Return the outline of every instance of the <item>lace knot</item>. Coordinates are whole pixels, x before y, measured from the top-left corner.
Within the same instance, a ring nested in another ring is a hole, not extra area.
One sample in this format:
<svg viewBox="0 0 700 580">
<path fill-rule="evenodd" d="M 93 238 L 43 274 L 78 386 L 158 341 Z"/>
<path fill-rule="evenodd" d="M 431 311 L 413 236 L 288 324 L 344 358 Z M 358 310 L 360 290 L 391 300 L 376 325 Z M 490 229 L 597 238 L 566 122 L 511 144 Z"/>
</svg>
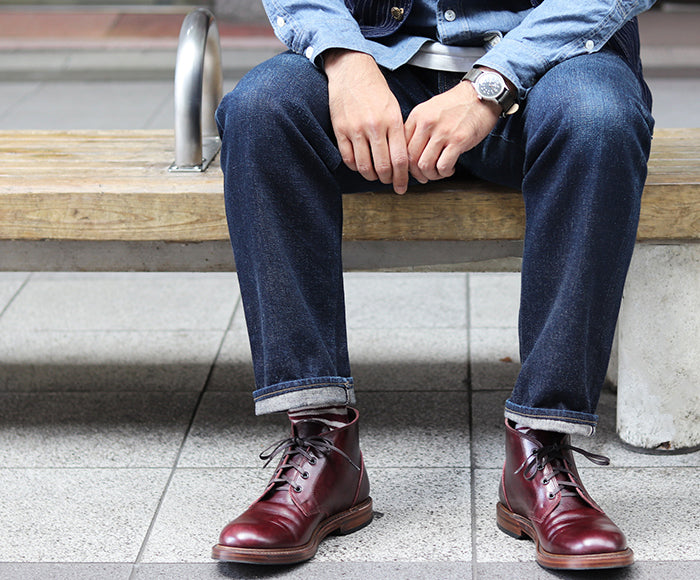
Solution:
<svg viewBox="0 0 700 580">
<path fill-rule="evenodd" d="M 565 452 L 577 452 L 596 465 L 609 465 L 610 461 L 608 457 L 596 454 L 566 443 L 556 443 L 534 449 L 514 473 L 523 472 L 523 477 L 529 481 L 533 479 L 538 471 L 543 470 L 548 463 L 552 468 L 552 474 L 543 480 L 544 486 L 550 481 L 556 481 L 559 487 L 558 491 L 563 491 L 562 485 L 568 488 L 578 488 L 582 487 L 576 476 L 567 466 Z M 568 476 L 565 480 L 555 479 L 559 474 Z"/>
</svg>

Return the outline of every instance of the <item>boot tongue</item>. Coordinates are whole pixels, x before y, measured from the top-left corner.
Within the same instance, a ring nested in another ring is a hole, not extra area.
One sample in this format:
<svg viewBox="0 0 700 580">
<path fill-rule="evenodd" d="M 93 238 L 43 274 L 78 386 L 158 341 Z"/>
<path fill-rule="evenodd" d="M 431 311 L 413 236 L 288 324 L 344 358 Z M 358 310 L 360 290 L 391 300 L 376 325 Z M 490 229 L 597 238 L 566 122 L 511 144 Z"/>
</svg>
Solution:
<svg viewBox="0 0 700 580">
<path fill-rule="evenodd" d="M 303 419 L 305 420 L 295 421 L 292 422 L 294 435 L 301 438 L 306 438 L 320 435 L 331 430 L 331 428 L 325 423 L 323 421 L 311 419 Z"/>
<path fill-rule="evenodd" d="M 536 430 L 528 427 L 516 425 L 515 430 L 537 440 L 540 444 L 544 447 L 558 443 L 563 443 L 566 436 L 565 434 L 548 431 Z"/>
</svg>

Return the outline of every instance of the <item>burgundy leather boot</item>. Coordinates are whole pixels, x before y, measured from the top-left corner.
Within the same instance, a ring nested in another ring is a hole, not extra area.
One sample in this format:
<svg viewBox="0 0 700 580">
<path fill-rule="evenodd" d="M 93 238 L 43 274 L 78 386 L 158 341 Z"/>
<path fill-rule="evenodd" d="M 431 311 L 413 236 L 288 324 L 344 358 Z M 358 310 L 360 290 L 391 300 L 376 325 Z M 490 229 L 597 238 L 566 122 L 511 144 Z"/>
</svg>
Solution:
<svg viewBox="0 0 700 580">
<path fill-rule="evenodd" d="M 580 453 L 595 463 L 607 466 L 609 459 L 571 446 L 569 435 L 529 429 L 517 429 L 506 419 L 506 457 L 497 506 L 497 524 L 502 531 L 516 538 L 530 537 L 536 545 L 537 562 L 545 568 L 579 570 L 623 567 L 633 564 L 633 551 L 628 548 L 623 533 L 591 498 L 582 484 L 573 459 L 572 450 Z"/>
<path fill-rule="evenodd" d="M 321 541 L 331 533 L 346 534 L 355 531 L 371 522 L 373 516 L 372 501 L 369 495 L 369 483 L 359 446 L 358 411 L 349 408 L 350 423 L 340 428 L 330 428 L 321 422 L 310 420 L 299 422 L 292 425 L 292 437 L 271 447 L 272 451 L 260 455 L 269 461 L 278 454 L 284 453 L 274 474 L 263 494 L 241 515 L 226 526 L 213 550 L 212 557 L 217 560 L 258 564 L 290 564 L 305 561 L 314 556 Z"/>
</svg>

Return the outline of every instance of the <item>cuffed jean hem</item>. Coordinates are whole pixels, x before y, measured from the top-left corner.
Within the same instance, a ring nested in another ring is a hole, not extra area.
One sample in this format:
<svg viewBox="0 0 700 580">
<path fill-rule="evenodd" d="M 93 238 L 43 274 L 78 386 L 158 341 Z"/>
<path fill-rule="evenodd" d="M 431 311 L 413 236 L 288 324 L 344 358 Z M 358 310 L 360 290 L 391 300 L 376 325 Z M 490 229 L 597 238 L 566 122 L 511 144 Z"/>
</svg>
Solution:
<svg viewBox="0 0 700 580">
<path fill-rule="evenodd" d="M 310 407 L 320 407 L 342 405 L 350 405 L 356 402 L 352 377 L 318 377 L 280 383 L 255 390 L 253 394 L 256 415 L 260 415 Z"/>
<path fill-rule="evenodd" d="M 521 425 L 532 429 L 585 436 L 589 437 L 594 434 L 598 419 L 597 415 L 579 412 L 550 409 L 541 409 L 525 407 L 512 403 L 506 400 L 505 417 Z"/>
</svg>

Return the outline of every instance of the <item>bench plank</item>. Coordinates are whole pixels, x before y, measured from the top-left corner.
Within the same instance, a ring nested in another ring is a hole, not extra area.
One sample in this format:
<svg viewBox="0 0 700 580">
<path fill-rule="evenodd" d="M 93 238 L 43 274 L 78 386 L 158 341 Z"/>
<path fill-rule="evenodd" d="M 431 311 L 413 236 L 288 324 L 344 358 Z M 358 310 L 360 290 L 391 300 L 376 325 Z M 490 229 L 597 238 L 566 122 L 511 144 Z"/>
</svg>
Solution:
<svg viewBox="0 0 700 580">
<path fill-rule="evenodd" d="M 168 174 L 167 169 L 174 157 L 173 131 L 0 131 L 0 240 L 166 241 L 171 242 L 225 241 L 228 237 L 222 197 L 222 174 L 217 160 L 205 174 Z M 525 225 L 522 197 L 517 191 L 478 181 L 462 182 L 438 182 L 415 189 L 403 197 L 387 192 L 369 192 L 345 196 L 345 240 L 408 240 L 477 241 L 522 239 Z M 654 138 L 638 236 L 639 241 L 700 241 L 700 129 L 658 130 Z"/>
</svg>

